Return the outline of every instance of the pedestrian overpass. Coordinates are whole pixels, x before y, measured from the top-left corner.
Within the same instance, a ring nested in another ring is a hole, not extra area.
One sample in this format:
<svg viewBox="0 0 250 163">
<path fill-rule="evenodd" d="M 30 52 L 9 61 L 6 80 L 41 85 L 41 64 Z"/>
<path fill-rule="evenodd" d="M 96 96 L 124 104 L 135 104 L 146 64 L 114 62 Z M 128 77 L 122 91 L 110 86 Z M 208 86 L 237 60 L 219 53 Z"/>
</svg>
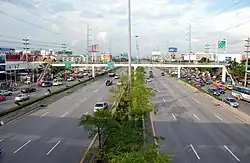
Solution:
<svg viewBox="0 0 250 163">
<path fill-rule="evenodd" d="M 134 63 L 130 65 L 135 68 L 135 69 L 138 67 L 148 67 L 171 68 L 178 68 L 178 78 L 180 78 L 181 74 L 181 68 L 222 68 L 222 81 L 225 82 L 226 80 L 226 74 L 227 74 L 231 77 L 225 65 L 226 64 L 212 63 L 190 63 L 152 63 L 134 64 Z M 107 64 L 102 63 L 94 64 L 73 64 L 75 63 L 71 64 L 71 67 L 92 67 L 92 74 L 94 78 L 95 76 L 95 68 L 98 67 L 109 67 L 109 65 Z M 130 64 L 124 63 L 117 63 L 119 64 L 114 63 L 113 67 L 128 67 L 129 65 Z M 66 65 L 63 63 L 52 63 L 51 65 L 54 67 L 63 67 Z"/>
</svg>

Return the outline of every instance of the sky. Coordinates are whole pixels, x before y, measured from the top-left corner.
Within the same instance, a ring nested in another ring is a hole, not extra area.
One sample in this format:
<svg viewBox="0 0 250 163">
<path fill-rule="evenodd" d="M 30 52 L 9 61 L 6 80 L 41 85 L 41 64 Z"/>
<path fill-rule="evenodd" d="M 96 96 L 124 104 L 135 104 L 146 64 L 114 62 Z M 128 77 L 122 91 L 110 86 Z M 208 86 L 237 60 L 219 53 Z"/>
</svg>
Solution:
<svg viewBox="0 0 250 163">
<path fill-rule="evenodd" d="M 0 33 L 0 47 L 12 47 L 23 48 L 22 39 L 28 36 L 30 49 L 61 49 L 61 44 L 66 43 L 69 50 L 73 50 L 74 53 L 81 54 L 85 53 L 87 45 L 87 25 L 89 25 L 91 36 L 91 40 L 90 44 L 98 44 L 100 52 L 110 52 L 114 55 L 118 55 L 122 52 L 127 52 L 129 48 L 128 21 L 128 4 L 126 0 L 90 0 L 92 1 L 83 0 L 0 0 L 0 18 L 1 22 Z M 188 28 L 191 23 L 191 47 L 193 52 L 199 52 L 204 51 L 206 44 L 209 44 L 211 49 L 215 52 L 217 41 L 225 38 L 227 41 L 227 51 L 231 53 L 244 53 L 245 49 L 245 44 L 244 40 L 250 35 L 250 0 L 221 0 L 217 1 L 213 0 L 131 0 L 132 36 L 132 55 L 136 55 L 136 42 L 139 43 L 140 56 L 150 56 L 153 50 L 158 50 L 164 53 L 168 51 L 168 47 L 177 47 L 179 52 L 188 52 Z"/>
</svg>

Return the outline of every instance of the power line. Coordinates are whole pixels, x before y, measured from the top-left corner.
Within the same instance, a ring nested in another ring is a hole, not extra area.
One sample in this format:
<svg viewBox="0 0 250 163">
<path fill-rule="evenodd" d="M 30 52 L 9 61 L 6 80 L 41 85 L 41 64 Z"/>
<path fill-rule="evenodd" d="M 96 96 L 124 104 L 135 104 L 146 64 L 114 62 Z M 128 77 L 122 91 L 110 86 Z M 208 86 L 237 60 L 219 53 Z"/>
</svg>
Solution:
<svg viewBox="0 0 250 163">
<path fill-rule="evenodd" d="M 43 30 L 55 33 L 56 34 L 60 35 L 60 33 L 52 31 L 48 29 L 38 25 L 34 24 L 22 19 L 9 14 L 3 11 L 0 11 L 0 14 L 2 14 L 17 20 L 21 22 L 29 25 L 40 29 Z"/>
</svg>

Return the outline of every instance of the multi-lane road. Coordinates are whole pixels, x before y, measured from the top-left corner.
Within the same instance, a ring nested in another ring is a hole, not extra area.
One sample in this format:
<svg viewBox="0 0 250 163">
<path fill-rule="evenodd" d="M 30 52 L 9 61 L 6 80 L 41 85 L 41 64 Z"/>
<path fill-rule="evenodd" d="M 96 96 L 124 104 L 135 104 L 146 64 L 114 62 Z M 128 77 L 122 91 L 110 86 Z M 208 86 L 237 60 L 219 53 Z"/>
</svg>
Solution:
<svg viewBox="0 0 250 163">
<path fill-rule="evenodd" d="M 200 92 L 197 92 L 195 89 L 185 85 L 181 82 L 167 76 L 160 76 L 160 69 L 153 69 L 155 76 L 151 84 L 157 92 L 156 96 L 153 100 L 159 112 L 156 114 L 151 114 L 154 126 L 156 136 L 167 136 L 167 140 L 159 142 L 160 148 L 161 151 L 174 154 L 173 161 L 175 163 L 194 163 L 198 162 L 207 163 L 233 163 L 235 162 L 250 163 L 250 126 L 225 109 L 217 105 L 216 101 Z"/>
<path fill-rule="evenodd" d="M 93 111 L 93 106 L 99 101 L 107 101 L 112 106 L 112 101 L 108 98 L 109 87 L 105 85 L 105 80 L 110 78 L 106 75 L 105 77 L 99 78 L 95 81 L 87 85 L 75 92 L 64 97 L 49 105 L 45 108 L 5 125 L 0 128 L 0 144 L 3 149 L 3 152 L 0 156 L 0 162 L 3 163 L 57 163 L 76 163 L 80 161 L 84 148 L 88 146 L 90 142 L 87 131 L 82 127 L 78 127 L 78 121 L 82 114 L 87 112 L 91 114 Z M 118 75 L 125 70 L 123 69 L 119 69 L 115 71 Z"/>
</svg>

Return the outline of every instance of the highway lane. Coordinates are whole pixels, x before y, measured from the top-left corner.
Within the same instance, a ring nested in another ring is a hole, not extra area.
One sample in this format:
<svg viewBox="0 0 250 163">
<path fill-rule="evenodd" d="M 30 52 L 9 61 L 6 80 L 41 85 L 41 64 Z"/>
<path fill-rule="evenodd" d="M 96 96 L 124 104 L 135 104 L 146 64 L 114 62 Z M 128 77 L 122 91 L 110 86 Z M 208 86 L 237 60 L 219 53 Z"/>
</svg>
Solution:
<svg viewBox="0 0 250 163">
<path fill-rule="evenodd" d="M 153 69 L 156 77 L 152 83 L 153 87 L 158 91 L 156 96 L 153 100 L 159 110 L 157 115 L 152 114 L 153 124 L 154 122 L 155 130 L 157 136 L 167 136 L 167 141 L 159 141 L 160 150 L 175 154 L 174 163 L 194 163 L 198 162 L 207 163 L 225 163 L 241 162 L 248 163 L 250 159 L 250 130 L 249 126 L 228 112 L 216 105 L 217 103 L 210 98 L 188 86 L 167 76 L 163 77 L 160 76 L 160 70 L 156 69 Z"/>
<path fill-rule="evenodd" d="M 22 86 L 22 88 L 32 87 L 37 89 L 36 90 L 36 91 L 31 93 L 27 93 L 30 95 L 30 99 L 28 100 L 32 100 L 35 99 L 44 95 L 49 91 L 46 90 L 51 89 L 52 92 L 66 87 L 66 84 L 71 85 L 72 85 L 78 82 L 78 80 L 77 80 L 69 82 L 65 81 L 63 85 L 59 86 L 45 87 L 38 87 L 37 84 L 32 84 L 31 86 L 27 85 Z M 21 88 L 20 90 L 14 91 L 12 96 L 6 96 L 6 101 L 1 101 L 0 104 L 0 112 L 8 109 L 17 105 L 14 102 L 16 101 L 14 100 L 16 96 L 17 95 L 21 93 Z M 84 77 L 86 78 L 79 79 L 81 80 L 85 80 L 89 77 Z"/>
<path fill-rule="evenodd" d="M 49 105 L 47 107 L 4 126 L 0 131 L 1 139 L 2 139 L 1 145 L 3 148 L 4 152 L 0 161 L 2 163 L 24 163 L 28 162 L 33 163 L 52 163 L 61 162 L 59 163 L 79 162 L 83 154 L 83 148 L 88 146 L 90 142 L 87 131 L 83 128 L 78 126 L 78 121 L 82 114 L 87 112 L 92 114 L 93 110 L 93 106 L 99 101 L 108 101 L 111 106 L 113 104 L 108 97 L 109 87 L 105 86 L 105 79 L 111 79 L 107 76 L 101 79 L 98 79 L 94 82 L 87 85 L 78 91 L 68 95 Z M 116 71 L 118 74 L 125 71 L 120 69 Z"/>
</svg>

